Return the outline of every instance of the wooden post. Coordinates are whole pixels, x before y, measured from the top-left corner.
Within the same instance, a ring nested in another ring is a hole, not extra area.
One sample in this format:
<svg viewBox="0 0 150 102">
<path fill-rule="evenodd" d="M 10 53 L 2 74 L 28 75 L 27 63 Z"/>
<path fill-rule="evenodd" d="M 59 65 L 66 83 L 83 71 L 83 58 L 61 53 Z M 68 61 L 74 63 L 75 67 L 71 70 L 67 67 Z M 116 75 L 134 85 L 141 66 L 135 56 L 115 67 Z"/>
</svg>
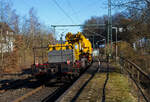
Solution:
<svg viewBox="0 0 150 102">
<path fill-rule="evenodd" d="M 123 62 L 122 70 L 122 74 L 124 74 L 125 63 Z"/>
<path fill-rule="evenodd" d="M 134 68 L 131 64 L 130 68 L 132 68 L 132 72 L 130 73 L 132 73 L 132 77 L 134 80 Z"/>
<path fill-rule="evenodd" d="M 131 66 L 129 66 L 129 72 L 131 73 L 131 77 L 134 78 L 133 75 L 133 67 Z M 131 85 L 132 87 L 134 85 L 132 79 L 130 77 L 131 81 L 130 79 Z"/>
<path fill-rule="evenodd" d="M 137 81 L 140 86 L 140 81 L 139 76 L 140 78 L 139 73 L 139 71 L 137 71 Z M 138 93 L 137 91 L 138 97 L 138 102 L 140 102 L 140 92 L 138 88 L 137 87 Z"/>
</svg>

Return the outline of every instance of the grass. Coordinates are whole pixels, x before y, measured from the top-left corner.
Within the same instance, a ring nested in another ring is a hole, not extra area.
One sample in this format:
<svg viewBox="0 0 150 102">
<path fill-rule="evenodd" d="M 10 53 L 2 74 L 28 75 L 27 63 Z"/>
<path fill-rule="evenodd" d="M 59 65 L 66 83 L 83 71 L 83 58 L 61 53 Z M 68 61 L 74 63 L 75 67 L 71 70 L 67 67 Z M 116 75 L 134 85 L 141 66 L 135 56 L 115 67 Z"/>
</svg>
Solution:
<svg viewBox="0 0 150 102">
<path fill-rule="evenodd" d="M 130 86 L 127 78 L 124 76 L 118 73 L 112 72 L 114 73 L 110 73 L 109 78 L 109 80 L 106 87 L 106 102 L 137 102 L 136 98 L 132 95 L 131 91 L 132 89 L 128 86 Z"/>
<path fill-rule="evenodd" d="M 112 60 L 110 64 L 111 64 L 111 66 L 115 67 L 115 72 L 110 72 L 109 75 L 109 79 L 107 83 L 105 92 L 106 94 L 105 102 L 137 102 L 137 95 L 134 90 L 132 86 L 131 88 L 131 84 L 128 78 L 122 74 L 120 74 L 120 65 L 114 61 Z M 101 102 L 102 98 L 102 95 L 103 87 L 106 77 L 106 73 L 96 73 L 96 74 L 93 78 L 84 89 L 81 93 L 76 102 Z"/>
<path fill-rule="evenodd" d="M 131 93 L 132 88 L 130 88 L 130 85 L 127 78 L 121 74 L 114 72 L 113 72 L 109 74 L 109 78 L 108 82 L 106 86 L 106 102 L 137 102 L 136 98 L 133 96 L 136 96 Z M 104 82 L 106 78 L 106 73 L 97 73 L 94 77 L 88 84 L 81 93 L 76 102 L 97 102 L 101 101 L 102 97 L 102 93 Z"/>
<path fill-rule="evenodd" d="M 133 96 L 133 92 L 136 91 L 132 89 L 133 87 L 132 88 L 130 81 L 129 83 L 129 79 L 125 76 L 121 74 L 120 73 L 120 66 L 121 67 L 117 62 L 116 64 L 115 60 L 113 60 L 109 63 L 111 63 L 111 66 L 115 67 L 115 72 L 114 72 L 109 74 L 109 79 L 106 89 L 106 102 L 137 102 L 137 100 L 138 99 L 134 98 L 138 96 L 135 94 Z M 119 73 L 115 73 L 118 72 L 119 72 Z"/>
</svg>

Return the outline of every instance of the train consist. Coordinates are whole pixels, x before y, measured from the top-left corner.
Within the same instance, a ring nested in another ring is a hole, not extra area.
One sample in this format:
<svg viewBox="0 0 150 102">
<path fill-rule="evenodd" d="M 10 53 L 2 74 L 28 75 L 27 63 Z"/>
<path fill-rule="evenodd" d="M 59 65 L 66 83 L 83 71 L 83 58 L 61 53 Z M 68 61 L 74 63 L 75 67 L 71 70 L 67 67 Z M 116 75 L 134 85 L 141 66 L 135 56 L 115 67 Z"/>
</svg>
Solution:
<svg viewBox="0 0 150 102">
<path fill-rule="evenodd" d="M 66 35 L 65 39 L 66 39 L 65 43 L 61 42 L 60 44 L 50 45 L 48 45 L 48 60 L 46 63 L 38 64 L 40 63 L 35 63 L 32 65 L 33 73 L 34 76 L 38 77 L 42 78 L 40 77 L 47 75 L 45 76 L 50 76 L 54 75 L 58 77 L 57 78 L 65 77 L 72 78 L 78 76 L 86 67 L 92 63 L 92 46 L 90 41 L 80 32 L 76 33 L 78 34 L 73 34 L 69 32 Z"/>
</svg>

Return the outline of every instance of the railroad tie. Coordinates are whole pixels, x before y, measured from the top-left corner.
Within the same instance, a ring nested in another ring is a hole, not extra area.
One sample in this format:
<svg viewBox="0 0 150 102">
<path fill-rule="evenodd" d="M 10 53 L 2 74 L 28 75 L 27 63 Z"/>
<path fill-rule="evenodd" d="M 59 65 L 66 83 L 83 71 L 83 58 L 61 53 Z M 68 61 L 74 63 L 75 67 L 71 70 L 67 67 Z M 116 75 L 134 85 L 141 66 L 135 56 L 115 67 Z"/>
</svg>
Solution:
<svg viewBox="0 0 150 102">
<path fill-rule="evenodd" d="M 24 100 L 26 98 L 30 96 L 43 88 L 43 86 L 41 86 L 37 88 L 36 89 L 31 91 L 20 97 L 13 101 L 14 102 L 20 102 Z"/>
</svg>

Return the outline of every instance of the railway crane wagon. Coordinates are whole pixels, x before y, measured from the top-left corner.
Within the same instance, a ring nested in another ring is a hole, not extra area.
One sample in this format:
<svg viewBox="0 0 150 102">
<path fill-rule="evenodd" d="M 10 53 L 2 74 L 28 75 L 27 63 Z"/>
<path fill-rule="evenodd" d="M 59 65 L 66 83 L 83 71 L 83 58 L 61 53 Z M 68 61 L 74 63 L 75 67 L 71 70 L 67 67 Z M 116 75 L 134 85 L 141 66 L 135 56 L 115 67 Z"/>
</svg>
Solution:
<svg viewBox="0 0 150 102">
<path fill-rule="evenodd" d="M 58 44 L 52 45 L 48 45 L 48 61 L 45 63 L 39 66 L 38 64 L 34 64 L 33 67 L 35 73 L 33 74 L 37 76 L 45 75 L 45 74 L 49 76 L 54 74 L 58 76 L 56 77 L 69 76 L 69 77 L 78 76 L 86 67 L 86 66 L 91 64 L 92 62 L 92 46 L 90 41 L 86 38 L 85 37 L 81 32 L 76 33 L 78 34 L 73 34 L 69 32 L 66 35 L 65 39 L 66 39 L 65 43 Z"/>
</svg>

